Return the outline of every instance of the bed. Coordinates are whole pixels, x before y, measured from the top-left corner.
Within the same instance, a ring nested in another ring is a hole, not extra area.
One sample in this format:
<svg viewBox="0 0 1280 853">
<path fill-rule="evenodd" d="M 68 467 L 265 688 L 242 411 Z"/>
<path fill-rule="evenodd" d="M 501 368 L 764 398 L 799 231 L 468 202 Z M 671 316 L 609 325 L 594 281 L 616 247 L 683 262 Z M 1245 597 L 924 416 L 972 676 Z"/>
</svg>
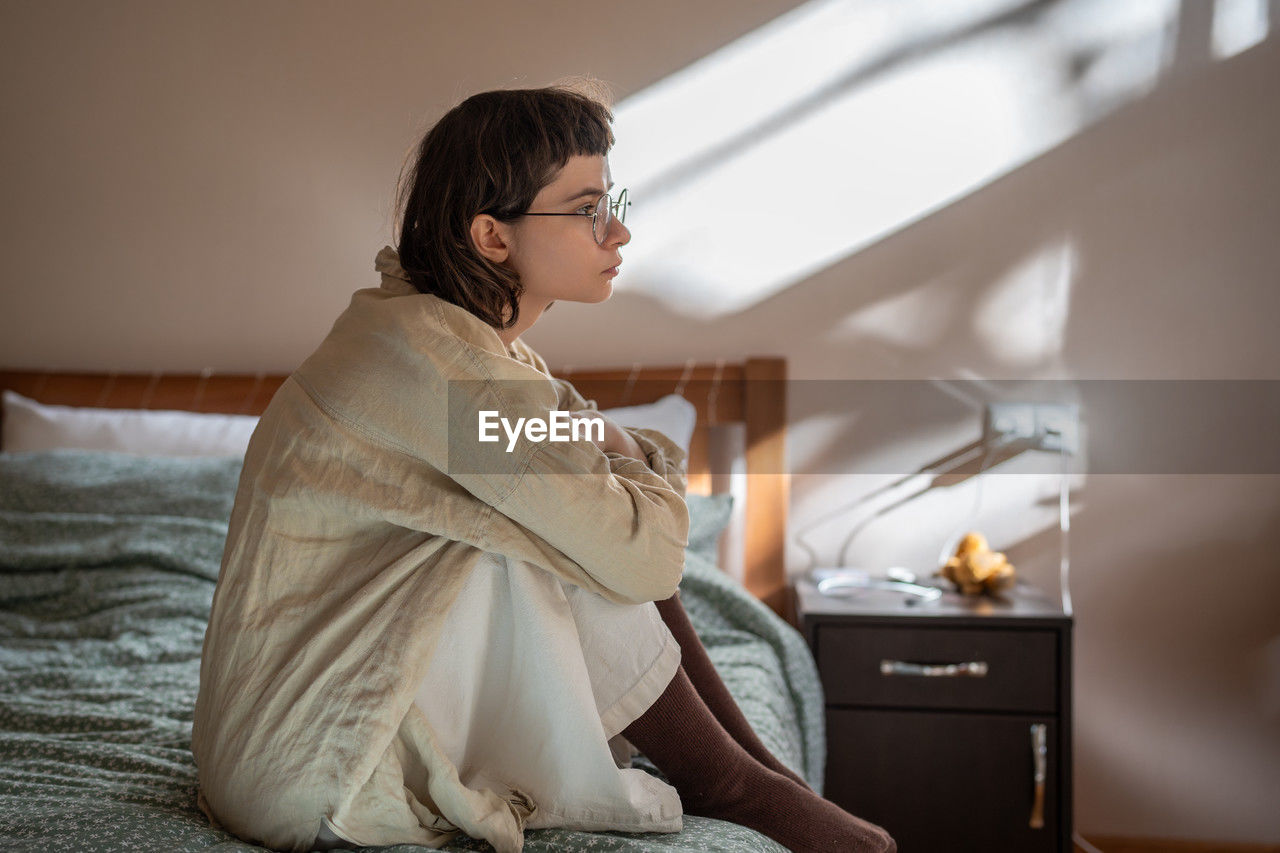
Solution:
<svg viewBox="0 0 1280 853">
<path fill-rule="evenodd" d="M 196 770 L 190 751 L 190 727 L 198 680 L 199 654 L 241 461 L 236 455 L 178 456 L 143 455 L 63 447 L 0 453 L 0 848 L 7 850 L 260 850 L 210 826 L 196 806 Z M 784 363 L 778 359 L 751 359 L 739 364 L 559 371 L 602 409 L 648 404 L 675 390 L 694 405 L 698 418 L 689 443 L 690 542 L 681 592 L 683 601 L 714 662 L 766 746 L 820 791 L 825 750 L 821 693 L 813 661 L 799 635 L 777 614 L 789 612 L 782 558 L 786 513 Z M 171 410 L 251 416 L 261 412 L 284 376 L 72 374 L 0 371 L 0 387 L 68 417 L 118 410 Z M 775 851 L 783 848 L 749 829 L 712 819 L 686 817 L 684 830 L 674 834 L 591 833 L 561 830 L 530 830 L 524 843 L 529 851 Z M 731 505 L 720 459 L 727 434 L 742 435 L 747 486 L 740 583 L 719 567 Z M 445 850 L 489 850 L 485 843 L 459 835 Z M 634 763 L 659 776 L 659 771 L 641 757 Z"/>
</svg>

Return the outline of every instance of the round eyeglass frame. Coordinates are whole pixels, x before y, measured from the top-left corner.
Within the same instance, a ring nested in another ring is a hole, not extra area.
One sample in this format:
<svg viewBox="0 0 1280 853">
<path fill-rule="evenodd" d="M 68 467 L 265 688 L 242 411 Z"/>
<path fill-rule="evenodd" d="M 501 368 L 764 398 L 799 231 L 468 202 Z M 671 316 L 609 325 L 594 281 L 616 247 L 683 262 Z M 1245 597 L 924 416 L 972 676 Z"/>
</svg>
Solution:
<svg viewBox="0 0 1280 853">
<path fill-rule="evenodd" d="M 590 213 L 581 211 L 567 212 L 524 212 L 521 216 L 578 216 L 591 218 L 592 223 L 592 233 L 597 245 L 604 245 L 611 220 L 615 218 L 621 223 L 625 224 L 626 209 L 631 203 L 628 199 L 628 190 L 624 188 L 619 191 L 616 201 L 609 193 L 605 193 L 597 199 Z"/>
</svg>

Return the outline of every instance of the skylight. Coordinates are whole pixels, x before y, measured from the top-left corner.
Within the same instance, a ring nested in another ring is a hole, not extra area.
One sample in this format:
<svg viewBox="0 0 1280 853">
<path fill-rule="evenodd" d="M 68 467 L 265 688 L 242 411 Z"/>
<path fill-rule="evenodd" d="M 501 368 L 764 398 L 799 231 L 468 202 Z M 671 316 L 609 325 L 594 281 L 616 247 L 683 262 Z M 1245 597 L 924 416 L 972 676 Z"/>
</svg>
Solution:
<svg viewBox="0 0 1280 853">
<path fill-rule="evenodd" d="M 1168 63 L 1178 18 L 1177 0 L 1022 0 L 812 0 L 617 105 L 617 145 L 611 156 L 614 178 L 630 188 L 634 204 L 627 219 L 635 235 L 627 251 L 627 287 L 656 296 L 683 313 L 708 318 L 743 310 L 975 190 L 1062 142 L 1111 110 L 1151 89 Z M 1220 0 L 1214 26 L 1214 44 L 1241 46 L 1257 36 L 1259 14 L 1265 31 L 1265 0 Z"/>
</svg>

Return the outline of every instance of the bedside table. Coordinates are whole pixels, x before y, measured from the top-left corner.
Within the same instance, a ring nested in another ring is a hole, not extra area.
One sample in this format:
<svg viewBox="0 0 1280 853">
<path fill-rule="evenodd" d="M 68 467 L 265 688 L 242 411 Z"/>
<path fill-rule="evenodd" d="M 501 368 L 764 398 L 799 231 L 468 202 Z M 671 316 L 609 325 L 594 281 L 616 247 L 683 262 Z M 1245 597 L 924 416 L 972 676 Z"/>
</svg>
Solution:
<svg viewBox="0 0 1280 853">
<path fill-rule="evenodd" d="M 932 603 L 881 590 L 861 590 L 849 598 L 824 597 L 807 578 L 795 582 L 796 621 L 813 651 L 824 690 L 828 747 L 825 796 L 850 812 L 887 828 L 903 853 L 1037 853 L 1041 851 L 1071 852 L 1071 620 L 1049 596 L 1020 584 L 999 599 L 967 597 L 948 592 Z"/>
</svg>

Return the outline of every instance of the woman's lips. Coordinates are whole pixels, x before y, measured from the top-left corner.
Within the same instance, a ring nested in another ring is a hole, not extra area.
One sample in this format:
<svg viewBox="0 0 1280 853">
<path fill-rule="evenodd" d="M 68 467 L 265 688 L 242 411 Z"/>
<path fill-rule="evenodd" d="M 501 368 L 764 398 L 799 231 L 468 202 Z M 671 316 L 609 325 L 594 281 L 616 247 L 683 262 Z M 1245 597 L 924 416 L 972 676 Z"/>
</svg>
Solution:
<svg viewBox="0 0 1280 853">
<path fill-rule="evenodd" d="M 605 270 L 603 274 L 607 275 L 611 277 L 616 276 L 619 271 L 619 266 L 615 266 Z"/>
</svg>

